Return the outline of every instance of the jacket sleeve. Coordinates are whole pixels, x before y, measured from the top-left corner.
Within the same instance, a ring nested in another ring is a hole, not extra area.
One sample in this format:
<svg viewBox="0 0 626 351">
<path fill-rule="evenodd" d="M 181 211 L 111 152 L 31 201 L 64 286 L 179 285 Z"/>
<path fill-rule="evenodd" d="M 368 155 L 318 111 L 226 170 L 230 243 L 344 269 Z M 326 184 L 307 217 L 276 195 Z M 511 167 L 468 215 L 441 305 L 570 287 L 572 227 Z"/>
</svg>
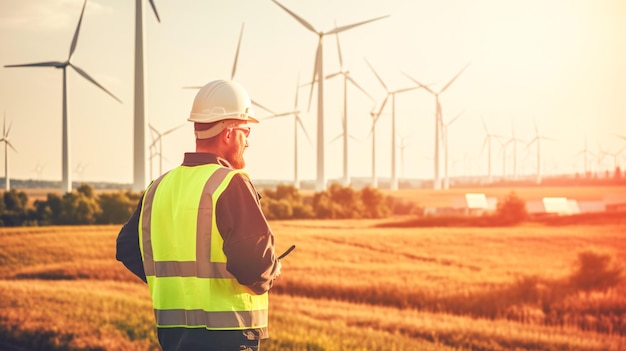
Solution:
<svg viewBox="0 0 626 351">
<path fill-rule="evenodd" d="M 278 263 L 274 250 L 274 236 L 262 212 L 260 205 L 260 197 L 256 190 L 247 177 L 241 174 L 235 174 L 230 183 L 219 198 L 216 207 L 216 223 L 224 240 L 223 249 L 227 259 L 227 270 L 237 279 L 239 283 L 246 286 L 258 295 L 266 292 L 272 287 Z"/>
<path fill-rule="evenodd" d="M 116 259 L 124 264 L 125 267 L 135 275 L 145 282 L 147 282 L 143 265 L 139 243 L 139 238 L 138 227 L 142 200 L 140 199 L 138 206 L 126 224 L 124 224 L 119 233 L 116 242 Z"/>
</svg>

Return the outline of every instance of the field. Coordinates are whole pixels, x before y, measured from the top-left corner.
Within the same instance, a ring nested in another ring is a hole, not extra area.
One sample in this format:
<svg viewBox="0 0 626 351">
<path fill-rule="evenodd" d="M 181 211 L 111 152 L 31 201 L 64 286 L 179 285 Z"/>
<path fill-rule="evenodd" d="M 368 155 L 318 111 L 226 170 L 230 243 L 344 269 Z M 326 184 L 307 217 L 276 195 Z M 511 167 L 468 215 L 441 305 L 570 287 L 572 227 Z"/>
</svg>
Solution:
<svg viewBox="0 0 626 351">
<path fill-rule="evenodd" d="M 613 224 L 600 225 L 548 226 L 530 224 L 508 228 L 379 228 L 383 220 L 358 220 L 330 221 L 272 221 L 278 252 L 295 243 L 297 249 L 283 261 L 283 272 L 270 295 L 270 339 L 261 343 L 264 350 L 626 350 L 626 279 L 601 291 L 571 289 L 569 284 L 577 269 L 581 252 L 593 251 L 610 260 L 611 266 L 621 267 L 626 260 L 626 226 Z M 14 344 L 17 350 L 158 350 L 150 301 L 146 286 L 115 260 L 115 239 L 120 226 L 71 227 L 0 228 L 0 347 Z M 579 195 L 564 194 L 571 198 L 602 199 L 601 191 L 582 190 Z M 443 201 L 441 196 L 420 193 L 414 196 L 431 201 Z"/>
</svg>

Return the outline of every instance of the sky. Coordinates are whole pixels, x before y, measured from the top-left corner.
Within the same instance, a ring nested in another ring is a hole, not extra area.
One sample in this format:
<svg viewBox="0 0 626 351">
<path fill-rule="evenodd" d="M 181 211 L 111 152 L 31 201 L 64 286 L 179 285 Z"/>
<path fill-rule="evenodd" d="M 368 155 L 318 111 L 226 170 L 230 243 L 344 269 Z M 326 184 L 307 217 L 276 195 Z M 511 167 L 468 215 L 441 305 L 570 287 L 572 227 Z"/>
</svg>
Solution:
<svg viewBox="0 0 626 351">
<path fill-rule="evenodd" d="M 371 112 L 388 94 L 368 65 L 368 61 L 390 90 L 416 86 L 407 75 L 439 91 L 467 64 L 467 68 L 440 96 L 444 123 L 448 123 L 449 176 L 487 174 L 489 161 L 483 122 L 490 134 L 498 134 L 502 142 L 518 138 L 516 172 L 520 175 L 536 173 L 537 143 L 528 144 L 536 135 L 535 124 L 541 138 L 541 165 L 543 174 L 583 172 L 586 149 L 589 170 L 603 171 L 626 163 L 626 117 L 626 4 L 621 0 L 542 0 L 514 1 L 489 0 L 331 0 L 306 1 L 278 0 L 320 32 L 382 16 L 388 17 L 339 33 L 343 66 L 371 98 L 349 84 L 347 96 L 350 176 L 369 177 L 372 171 Z M 183 152 L 194 151 L 192 125 L 187 120 L 196 90 L 184 87 L 199 86 L 216 79 L 230 79 L 241 28 L 243 33 L 235 77 L 257 102 L 277 113 L 293 110 L 297 92 L 300 115 L 311 141 L 298 131 L 298 174 L 303 181 L 316 179 L 316 92 L 308 109 L 310 86 L 296 87 L 311 81 L 318 37 L 271 0 L 154 0 L 161 22 L 156 20 L 148 1 L 144 0 L 146 79 L 146 115 L 150 124 L 161 132 L 179 127 L 162 138 L 163 155 L 162 172 L 181 164 Z M 61 180 L 62 70 L 45 67 L 4 68 L 9 65 L 66 59 L 83 4 L 83 0 L 0 0 L 0 111 L 11 126 L 9 140 L 17 151 L 8 150 L 10 179 Z M 88 0 L 72 61 L 123 102 L 116 101 L 72 70 L 68 70 L 68 109 L 70 124 L 70 162 L 73 181 L 133 182 L 134 0 Z M 395 101 L 397 175 L 401 178 L 432 179 L 434 171 L 435 99 L 426 90 L 419 89 L 397 94 Z M 260 123 L 253 126 L 246 155 L 246 169 L 253 179 L 293 181 L 294 173 L 294 131 L 293 116 L 263 120 L 271 114 L 256 108 Z M 342 177 L 342 145 L 343 81 L 335 78 L 325 81 L 325 173 L 328 180 Z M 387 104 L 376 126 L 375 160 L 377 177 L 391 176 L 391 103 Z M 513 174 L 513 147 L 504 148 L 494 139 L 491 150 L 492 175 Z M 323 73 L 330 74 L 340 70 L 336 35 L 324 36 Z M 159 175 L 159 159 L 155 156 L 147 181 Z"/>
</svg>

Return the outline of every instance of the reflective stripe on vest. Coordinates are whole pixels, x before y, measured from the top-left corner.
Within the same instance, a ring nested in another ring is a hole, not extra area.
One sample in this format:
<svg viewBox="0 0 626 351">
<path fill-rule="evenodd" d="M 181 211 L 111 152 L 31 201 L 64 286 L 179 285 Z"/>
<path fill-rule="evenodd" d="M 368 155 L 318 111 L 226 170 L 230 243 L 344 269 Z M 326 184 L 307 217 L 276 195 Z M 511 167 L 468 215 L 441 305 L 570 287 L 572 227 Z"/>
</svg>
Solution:
<svg viewBox="0 0 626 351">
<path fill-rule="evenodd" d="M 251 294 L 249 289 L 241 285 L 226 269 L 226 257 L 222 249 L 223 240 L 216 226 L 214 209 L 219 197 L 236 173 L 247 174 L 213 164 L 190 167 L 178 167 L 154 181 L 145 192 L 141 210 L 139 227 L 140 245 L 146 276 L 151 293 L 158 327 L 179 327 L 217 329 L 245 329 L 266 327 L 268 319 L 267 311 L 268 303 L 267 293 L 260 295 Z M 171 239 L 174 234 L 177 240 Z"/>
</svg>

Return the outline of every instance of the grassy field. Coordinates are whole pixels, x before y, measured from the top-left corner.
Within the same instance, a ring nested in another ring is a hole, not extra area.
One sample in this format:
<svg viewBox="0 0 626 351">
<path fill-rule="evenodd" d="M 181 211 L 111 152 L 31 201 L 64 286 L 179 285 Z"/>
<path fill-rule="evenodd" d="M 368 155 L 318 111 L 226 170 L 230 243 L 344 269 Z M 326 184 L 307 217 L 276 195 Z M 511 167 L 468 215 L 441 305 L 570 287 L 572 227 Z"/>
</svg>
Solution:
<svg viewBox="0 0 626 351">
<path fill-rule="evenodd" d="M 271 294 L 270 339 L 263 343 L 263 350 L 613 350 L 626 350 L 626 281 L 603 292 L 577 291 L 565 288 L 576 267 L 580 253 L 592 249 L 605 254 L 616 265 L 626 261 L 626 227 L 621 225 L 559 226 L 545 227 L 537 224 L 508 228 L 376 228 L 382 221 L 308 221 L 272 221 L 279 252 L 296 243 L 297 249 L 283 261 L 283 273 Z M 158 350 L 150 301 L 146 286 L 115 261 L 115 239 L 120 226 L 0 228 L 0 343 L 9 343 L 30 350 Z"/>
</svg>

